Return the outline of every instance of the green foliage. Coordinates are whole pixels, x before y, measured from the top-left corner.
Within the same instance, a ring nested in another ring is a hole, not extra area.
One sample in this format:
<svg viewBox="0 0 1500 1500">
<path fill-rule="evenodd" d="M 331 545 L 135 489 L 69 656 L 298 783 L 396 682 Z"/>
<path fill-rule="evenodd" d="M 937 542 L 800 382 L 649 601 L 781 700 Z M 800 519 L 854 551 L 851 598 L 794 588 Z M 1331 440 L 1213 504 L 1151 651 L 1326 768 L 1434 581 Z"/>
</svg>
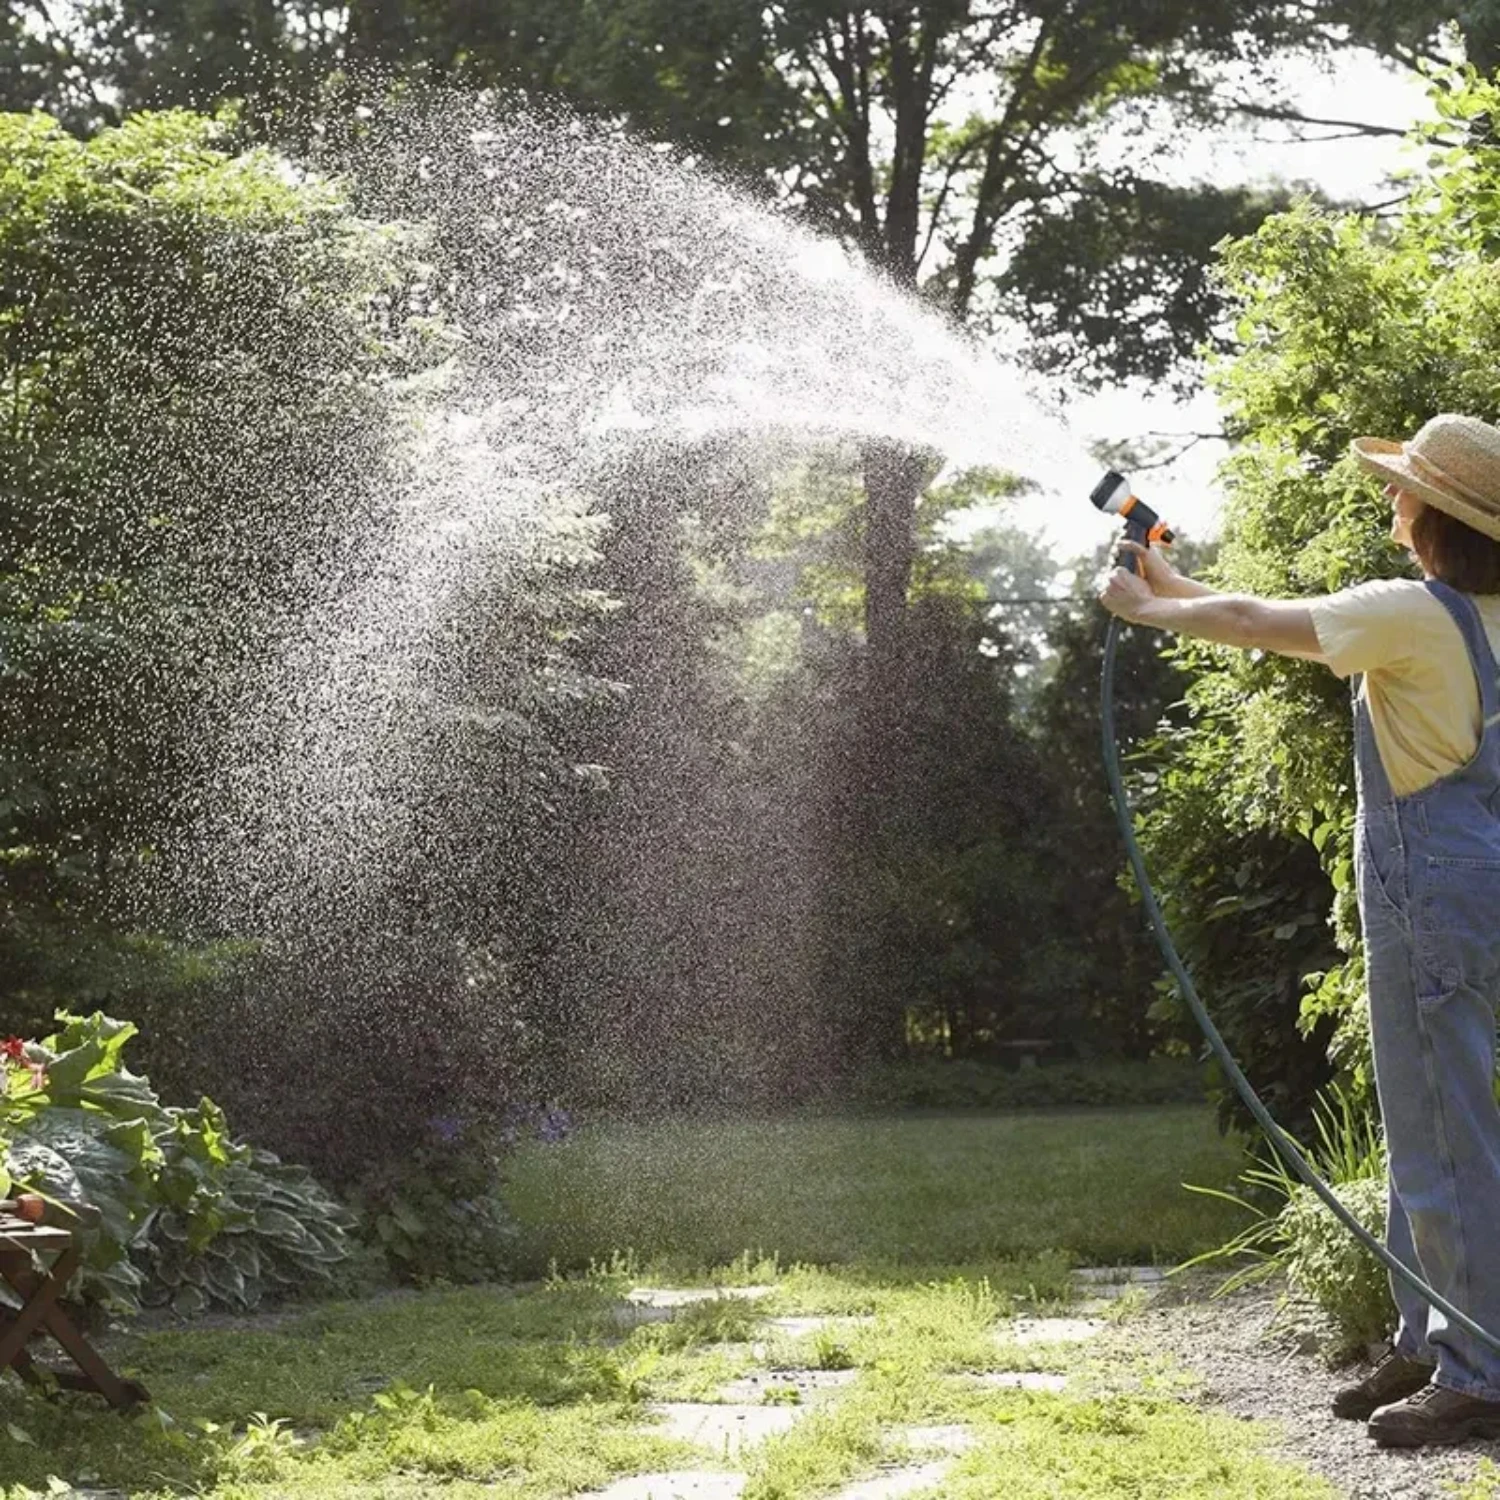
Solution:
<svg viewBox="0 0 1500 1500">
<path fill-rule="evenodd" d="M 82 1017 L 61 1015 L 58 1033 L 25 1046 L 30 1087 L 12 1096 L 19 1100 L 3 1164 L 16 1181 L 66 1204 L 86 1204 L 99 1214 L 98 1224 L 86 1229 L 82 1293 L 128 1312 L 143 1303 L 168 1304 L 189 1315 L 213 1305 L 239 1310 L 257 1306 L 264 1296 L 330 1284 L 349 1255 L 352 1217 L 301 1169 L 231 1137 L 222 1113 L 207 1099 L 191 1111 L 163 1105 L 147 1080 L 129 1071 L 122 1057 L 136 1027 L 98 1014 Z"/>
<path fill-rule="evenodd" d="M 1051 656 L 1049 676 L 1035 694 L 1027 725 L 1051 786 L 1045 829 L 1045 888 L 1055 890 L 1060 905 L 1050 919 L 1070 958 L 1065 990 L 1075 1017 L 1069 1031 L 1099 1049 L 1134 1057 L 1146 1056 L 1159 1041 L 1162 1029 L 1151 1016 L 1162 960 L 1132 891 L 1121 880 L 1124 858 L 1113 808 L 1100 761 L 1099 687 L 1106 624 L 1103 610 L 1093 603 L 1055 611 L 1045 637 Z M 1191 678 L 1164 652 L 1157 634 L 1131 627 L 1122 631 L 1117 657 L 1116 728 L 1120 749 L 1142 782 L 1152 778 L 1163 761 L 1163 746 L 1152 739 L 1159 726 L 1180 721 L 1182 696 Z M 1104 559 L 1077 565 L 1089 577 Z"/>
<path fill-rule="evenodd" d="M 355 1216 L 327 1193 L 304 1168 L 282 1162 L 274 1153 L 227 1140 L 218 1111 L 206 1100 L 197 1111 L 176 1112 L 153 1195 L 159 1204 L 141 1226 L 135 1258 L 145 1274 L 141 1297 L 148 1304 L 168 1303 L 183 1316 L 216 1306 L 238 1311 L 256 1309 L 263 1300 L 299 1296 L 338 1285 L 350 1258 Z"/>
<path fill-rule="evenodd" d="M 1396 1322 L 1387 1269 L 1335 1217 L 1309 1187 L 1299 1186 L 1281 1212 L 1280 1230 L 1288 1244 L 1284 1262 L 1291 1292 L 1312 1302 L 1334 1327 L 1334 1355 L 1363 1351 L 1364 1346 L 1390 1336 Z M 1363 1179 L 1335 1187 L 1336 1197 L 1377 1240 L 1385 1233 L 1387 1198 L 1386 1183 L 1377 1179 Z"/>
<path fill-rule="evenodd" d="M 1185 1059 L 1159 1058 L 1137 1062 L 1114 1062 L 1102 1059 L 1079 1063 L 1052 1062 L 1033 1067 L 1010 1069 L 974 1060 L 913 1060 L 874 1070 L 863 1080 L 859 1101 L 872 1107 L 893 1109 L 1016 1110 L 1061 1106 L 1120 1107 L 1193 1103 L 1203 1099 L 1203 1077 L 1197 1065 Z"/>
<path fill-rule="evenodd" d="M 150 877 L 212 773 L 205 749 L 233 713 L 233 669 L 267 650 L 286 628 L 299 546 L 339 548 L 353 516 L 370 511 L 388 478 L 396 434 L 391 378 L 427 362 L 429 327 L 400 294 L 416 257 L 409 237 L 357 221 L 337 192 L 266 153 L 235 154 L 223 122 L 160 113 L 79 142 L 43 116 L 0 116 L 0 676 L 0 953 L 0 1012 L 9 1028 L 38 1029 L 58 1005 L 170 997 L 224 969 L 244 945 L 202 942 L 149 918 Z"/>
<path fill-rule="evenodd" d="M 1495 84 L 1455 72 L 1433 82 L 1444 123 L 1406 214 L 1393 223 L 1301 203 L 1226 249 L 1219 279 L 1234 311 L 1238 354 L 1218 364 L 1213 377 L 1240 445 L 1223 467 L 1229 500 L 1214 580 L 1222 587 L 1284 598 L 1323 593 L 1370 578 L 1406 575 L 1410 564 L 1389 544 L 1387 502 L 1347 456 L 1349 440 L 1362 435 L 1405 436 L 1438 411 L 1462 411 L 1493 421 L 1500 412 L 1500 290 L 1493 259 L 1500 154 L 1490 142 L 1500 106 Z M 1357 951 L 1351 847 L 1354 798 L 1347 689 L 1322 668 L 1278 657 L 1189 645 L 1181 655 L 1199 674 L 1188 695 L 1192 734 L 1172 744 L 1165 775 L 1144 803 L 1147 856 L 1172 898 L 1171 917 L 1204 992 L 1229 1013 L 1231 1045 L 1249 1044 L 1251 1080 L 1280 1087 L 1292 1123 L 1321 1079 L 1292 1030 L 1294 1012 L 1306 1041 L 1330 1051 L 1348 1080 L 1374 1108 Z M 1455 143 L 1454 123 L 1469 133 Z"/>
<path fill-rule="evenodd" d="M 1240 1176 L 1249 1198 L 1198 1187 L 1191 1190 L 1235 1204 L 1252 1216 L 1252 1222 L 1223 1245 L 1187 1263 L 1193 1265 L 1223 1260 L 1249 1260 L 1220 1287 L 1221 1293 L 1277 1273 L 1284 1273 L 1291 1296 L 1316 1309 L 1331 1336 L 1330 1351 L 1335 1357 L 1350 1354 L 1390 1333 L 1396 1317 L 1387 1272 L 1379 1260 L 1351 1235 L 1315 1193 L 1269 1150 Z M 1346 1208 L 1378 1240 L 1384 1237 L 1387 1191 L 1386 1155 L 1379 1130 L 1348 1091 L 1335 1087 L 1315 1107 L 1317 1147 L 1304 1155 Z"/>
<path fill-rule="evenodd" d="M 462 1284 L 500 1281 L 514 1267 L 517 1229 L 500 1195 L 500 1151 L 479 1132 L 468 1131 L 456 1142 L 421 1148 L 366 1180 L 357 1197 L 366 1238 L 379 1247 L 397 1278 L 421 1285 L 442 1281 Z"/>
<path fill-rule="evenodd" d="M 1305 975 L 1337 966 L 1341 956 L 1326 926 L 1329 888 L 1314 850 L 1305 842 L 1236 822 L 1223 808 L 1223 761 L 1233 734 L 1224 722 L 1201 711 L 1184 726 L 1165 726 L 1151 746 L 1152 773 L 1132 777 L 1142 841 L 1168 924 L 1237 1061 L 1278 1119 L 1295 1132 L 1307 1127 L 1314 1095 L 1331 1075 L 1326 1050 L 1334 1022 L 1321 1016 L 1299 1024 Z M 1151 1015 L 1156 1024 L 1184 1046 L 1201 1050 L 1201 1037 L 1172 981 L 1161 977 Z M 1246 1124 L 1249 1118 L 1237 1094 L 1210 1059 L 1212 1090 L 1224 1120 Z M 1195 685 L 1186 696 L 1195 708 L 1206 695 Z"/>
<path fill-rule="evenodd" d="M 410 498 L 416 440 L 457 346 L 433 288 L 450 285 L 429 257 L 453 253 L 450 219 L 423 228 L 363 217 L 341 187 L 267 150 L 247 150 L 233 122 L 165 112 L 77 140 L 43 117 L 0 118 L 0 703 L 0 1028 L 35 1034 L 55 1010 L 105 1004 L 137 1019 L 150 1072 L 169 1096 L 211 1093 L 256 1140 L 349 1180 L 412 1143 L 436 1097 L 493 1097 L 497 1065 L 512 1061 L 552 993 L 533 970 L 575 902 L 568 819 L 602 777 L 558 748 L 594 688 L 571 665 L 577 638 L 609 602 L 580 584 L 604 522 L 576 495 L 555 496 L 494 569 L 476 570 L 460 609 L 471 622 L 429 675 L 409 729 L 430 771 L 423 786 L 390 787 L 413 810 L 390 877 L 399 924 L 348 913 L 349 883 L 319 861 L 288 896 L 250 872 L 282 873 L 293 812 L 280 794 L 248 797 L 239 776 L 285 749 L 286 703 L 266 703 L 276 664 L 305 659 L 316 610 L 369 576 Z M 252 939 L 274 926 L 281 941 L 269 952 Z"/>
<path fill-rule="evenodd" d="M 1003 260 L 1002 288 L 1079 367 L 1156 375 L 1213 330 L 1218 303 L 1202 272 L 1216 235 L 1240 230 L 1266 207 L 1254 193 L 1168 186 L 1147 170 L 1153 143 L 1143 139 L 1133 173 L 1099 177 L 1099 144 L 1141 129 L 1144 101 L 1166 102 L 1183 128 L 1224 116 L 1216 70 L 1227 63 L 1258 65 L 1285 49 L 1328 46 L 1329 16 L 1282 0 L 1240 5 L 1086 4 L 1039 20 L 1028 11 L 943 5 L 883 11 L 861 4 L 754 7 L 723 0 L 511 0 L 499 9 L 435 0 L 331 10 L 306 0 L 266 0 L 249 10 L 224 0 L 165 7 L 159 0 L 121 0 L 55 17 L 43 6 L 11 37 L 0 31 L 0 88 L 22 109 L 40 102 L 85 127 L 140 107 L 241 100 L 248 124 L 283 143 L 341 127 L 355 100 L 425 77 L 528 88 L 618 120 L 754 177 L 912 285 L 921 280 L 963 320 L 985 302 L 974 292 Z M 1408 60 L 1448 19 L 1433 7 L 1344 6 L 1334 19 L 1360 39 Z M 943 106 L 962 98 L 962 117 Z"/>
<path fill-rule="evenodd" d="M 880 773 L 859 759 L 869 749 L 868 660 L 855 636 L 867 607 L 860 563 L 868 519 L 851 466 L 831 460 L 787 471 L 773 491 L 770 517 L 755 541 L 758 556 L 798 568 L 794 591 L 812 615 L 801 673 L 759 707 L 756 743 L 806 745 L 792 763 L 812 777 L 814 825 L 835 828 L 836 982 L 880 1018 L 872 1025 L 855 1018 L 863 1047 L 885 1031 L 885 1049 L 977 1058 L 1016 1040 L 1048 1039 L 1059 1047 L 1138 1056 L 1151 1049 L 1148 1007 L 1161 961 L 1118 882 L 1121 855 L 1098 763 L 1097 686 L 1104 617 L 1096 607 L 1016 608 L 1014 597 L 1047 594 L 1057 567 L 1028 538 L 998 526 L 961 541 L 957 521 L 969 506 L 994 506 L 1018 490 L 1015 477 L 990 471 L 965 472 L 925 491 L 914 512 L 918 546 L 907 597 L 900 719 Z M 1122 733 L 1132 743 L 1150 730 L 1180 691 L 1180 678 L 1148 632 L 1128 631 L 1121 666 Z M 836 780 L 865 786 L 874 806 L 856 807 L 851 792 L 824 789 Z M 826 1009 L 851 1006 L 846 993 L 821 1000 Z M 891 1017 L 905 1018 L 904 1033 L 888 1036 Z"/>
<path fill-rule="evenodd" d="M 1242 188 L 1174 187 L 1125 171 L 1114 177 L 1089 176 L 1038 220 L 997 281 L 1007 311 L 1025 324 L 1033 339 L 1026 358 L 1049 373 L 1064 373 L 1090 388 L 1133 375 L 1168 383 L 1184 394 L 1199 385 L 1204 346 L 1228 351 L 1220 328 L 1225 295 L 1212 276 L 1212 250 L 1224 237 L 1250 234 L 1268 214 L 1286 206 L 1286 196 Z"/>
<path fill-rule="evenodd" d="M 32 1123 L 45 1102 L 44 1085 L 36 1070 L 42 1060 L 33 1054 L 33 1048 L 18 1037 L 8 1037 L 0 1045 L 0 1197 L 8 1196 L 12 1183 L 8 1153 L 18 1131 Z"/>
</svg>

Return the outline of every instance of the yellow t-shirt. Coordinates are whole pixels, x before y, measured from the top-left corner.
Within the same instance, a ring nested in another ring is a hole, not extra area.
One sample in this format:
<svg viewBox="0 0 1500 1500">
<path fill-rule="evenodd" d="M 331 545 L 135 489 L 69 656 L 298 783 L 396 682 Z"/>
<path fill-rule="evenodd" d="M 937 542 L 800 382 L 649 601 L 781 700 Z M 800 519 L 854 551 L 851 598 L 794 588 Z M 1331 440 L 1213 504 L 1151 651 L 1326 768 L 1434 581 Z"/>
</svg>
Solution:
<svg viewBox="0 0 1500 1500">
<path fill-rule="evenodd" d="M 1477 750 L 1480 731 L 1480 701 L 1476 679 L 1461 633 L 1445 607 L 1420 582 L 1385 579 L 1308 601 L 1324 660 L 1340 678 L 1363 672 L 1363 687 L 1382 764 L 1396 795 L 1410 795 L 1464 765 Z M 1500 595 L 1474 596 L 1492 649 L 1500 654 Z"/>
</svg>

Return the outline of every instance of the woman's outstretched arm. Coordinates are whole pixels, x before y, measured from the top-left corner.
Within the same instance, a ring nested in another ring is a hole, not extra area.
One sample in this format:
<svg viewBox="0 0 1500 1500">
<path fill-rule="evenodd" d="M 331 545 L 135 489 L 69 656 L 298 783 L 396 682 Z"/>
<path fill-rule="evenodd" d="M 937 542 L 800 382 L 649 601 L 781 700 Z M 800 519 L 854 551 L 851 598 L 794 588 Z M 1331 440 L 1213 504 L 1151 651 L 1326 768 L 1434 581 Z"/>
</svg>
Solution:
<svg viewBox="0 0 1500 1500">
<path fill-rule="evenodd" d="M 1252 596 L 1215 593 L 1168 569 L 1166 575 L 1149 559 L 1146 579 L 1122 568 L 1113 570 L 1099 598 L 1106 609 L 1124 619 L 1186 636 L 1240 648 L 1265 650 L 1298 658 L 1322 660 L 1322 653 L 1311 610 L 1305 602 L 1264 600 Z M 1131 550 L 1149 556 L 1137 547 Z"/>
</svg>

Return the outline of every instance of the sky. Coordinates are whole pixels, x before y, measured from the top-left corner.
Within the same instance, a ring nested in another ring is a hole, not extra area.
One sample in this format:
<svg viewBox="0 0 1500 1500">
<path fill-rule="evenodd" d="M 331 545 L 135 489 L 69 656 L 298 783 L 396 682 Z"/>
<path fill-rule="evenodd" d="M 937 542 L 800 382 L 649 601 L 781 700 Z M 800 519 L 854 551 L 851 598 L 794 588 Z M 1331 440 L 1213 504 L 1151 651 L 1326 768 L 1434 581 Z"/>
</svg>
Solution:
<svg viewBox="0 0 1500 1500">
<path fill-rule="evenodd" d="M 1417 164 L 1413 148 L 1395 137 L 1363 137 L 1314 143 L 1293 139 L 1287 126 L 1259 121 L 1252 130 L 1204 133 L 1185 143 L 1178 158 L 1177 179 L 1225 184 L 1279 179 L 1312 182 L 1345 201 L 1380 202 L 1390 172 Z M 1364 52 L 1349 52 L 1329 69 L 1309 61 L 1289 62 L 1279 71 L 1291 98 L 1304 114 L 1406 128 L 1433 115 L 1421 80 Z M 1091 462 L 1082 468 L 1073 454 L 1061 455 L 1051 472 L 1037 475 L 1043 491 L 1007 505 L 1002 520 L 1040 535 L 1061 560 L 1070 560 L 1091 552 L 1109 533 L 1109 527 L 1086 501 L 1103 468 Z M 1063 413 L 1078 439 L 1075 452 L 1098 440 L 1134 439 L 1143 433 L 1215 432 L 1221 424 L 1215 399 L 1205 391 L 1184 406 L 1136 386 L 1073 399 Z M 1222 499 L 1214 473 L 1227 448 L 1220 440 L 1199 443 L 1177 462 L 1132 476 L 1136 493 L 1181 531 L 1205 540 L 1216 533 Z"/>
</svg>

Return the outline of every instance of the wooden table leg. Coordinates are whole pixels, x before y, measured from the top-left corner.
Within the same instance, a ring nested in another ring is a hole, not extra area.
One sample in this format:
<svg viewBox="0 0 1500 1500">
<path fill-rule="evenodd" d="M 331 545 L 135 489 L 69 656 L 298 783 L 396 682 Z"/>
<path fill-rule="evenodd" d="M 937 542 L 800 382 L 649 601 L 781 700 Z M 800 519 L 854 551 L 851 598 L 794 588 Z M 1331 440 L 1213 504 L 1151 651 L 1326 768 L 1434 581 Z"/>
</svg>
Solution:
<svg viewBox="0 0 1500 1500">
<path fill-rule="evenodd" d="M 26 1256 L 6 1255 L 0 1262 L 0 1273 L 25 1300 L 22 1309 L 13 1316 L 9 1326 L 0 1337 L 0 1368 L 12 1365 L 32 1335 L 43 1323 L 67 1279 L 78 1264 L 77 1248 L 69 1247 L 46 1277 L 38 1277 L 31 1269 Z M 58 1275 L 66 1262 L 66 1275 Z"/>
<path fill-rule="evenodd" d="M 11 1268 L 6 1277 L 20 1294 L 41 1304 L 38 1320 L 73 1360 L 87 1381 L 116 1408 L 125 1409 L 149 1398 L 137 1383 L 121 1381 L 91 1346 L 56 1301 L 57 1295 L 70 1279 L 78 1263 L 78 1249 L 72 1248 L 64 1252 L 45 1277 L 40 1277 L 29 1268 Z"/>
<path fill-rule="evenodd" d="M 10 1362 L 10 1366 L 29 1384 L 38 1385 L 45 1384 L 46 1377 L 28 1352 L 23 1347 Z M 0 1334 L 8 1329 L 14 1320 L 14 1315 L 9 1308 L 0 1307 Z"/>
</svg>

